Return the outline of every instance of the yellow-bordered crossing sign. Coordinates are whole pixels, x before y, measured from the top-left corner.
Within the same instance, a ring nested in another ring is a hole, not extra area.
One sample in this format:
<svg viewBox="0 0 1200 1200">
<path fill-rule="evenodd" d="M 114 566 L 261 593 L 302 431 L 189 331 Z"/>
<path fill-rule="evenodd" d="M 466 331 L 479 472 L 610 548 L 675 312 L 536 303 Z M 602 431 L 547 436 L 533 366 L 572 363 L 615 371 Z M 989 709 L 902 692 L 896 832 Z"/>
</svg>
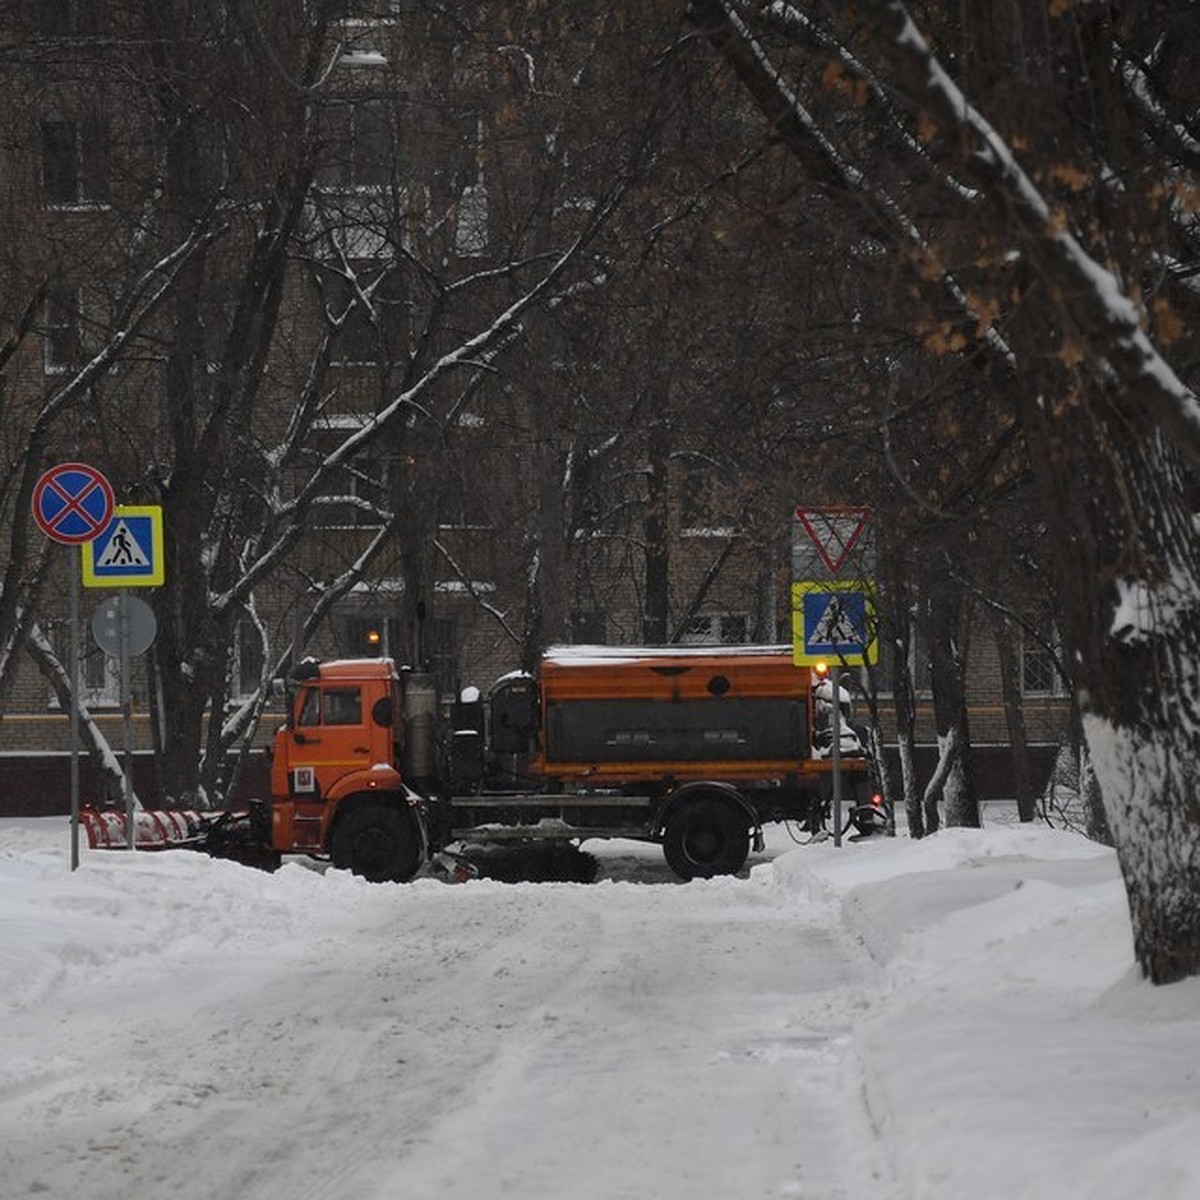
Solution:
<svg viewBox="0 0 1200 1200">
<path fill-rule="evenodd" d="M 792 587 L 793 658 L 796 665 L 813 665 L 819 662 L 857 666 L 876 662 L 878 658 L 878 636 L 875 609 L 869 588 L 861 581 L 824 581 L 796 581 Z"/>
<path fill-rule="evenodd" d="M 83 547 L 83 584 L 88 587 L 115 587 L 160 586 L 165 580 L 165 567 L 162 510 L 160 506 L 117 506 L 107 528 Z"/>
</svg>

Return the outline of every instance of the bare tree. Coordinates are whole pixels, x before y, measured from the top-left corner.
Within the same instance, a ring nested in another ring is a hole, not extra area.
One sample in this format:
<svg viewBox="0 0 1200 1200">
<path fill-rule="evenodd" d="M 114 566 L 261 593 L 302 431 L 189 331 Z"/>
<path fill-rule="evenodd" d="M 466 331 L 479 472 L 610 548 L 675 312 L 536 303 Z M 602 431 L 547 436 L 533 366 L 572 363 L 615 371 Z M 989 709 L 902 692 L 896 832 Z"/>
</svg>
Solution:
<svg viewBox="0 0 1200 1200">
<path fill-rule="evenodd" d="M 1054 548 L 1066 648 L 1075 663 L 1086 732 L 1126 881 L 1138 960 L 1149 978 L 1162 983 L 1200 971 L 1200 920 L 1190 899 L 1198 890 L 1196 734 L 1176 717 L 1197 707 L 1192 664 L 1200 647 L 1200 558 L 1193 514 L 1200 449 L 1200 403 L 1180 373 L 1192 359 L 1186 319 L 1196 303 L 1188 286 L 1197 256 L 1194 208 L 1197 130 L 1183 62 L 1193 52 L 1166 36 L 1186 5 L 1115 13 L 1102 6 L 1062 4 L 1035 22 L 1031 5 L 1006 4 L 989 26 L 984 5 L 925 7 L 923 31 L 900 0 L 863 1 L 843 8 L 697 0 L 689 7 L 698 25 L 741 75 L 769 120 L 863 204 L 869 220 L 894 249 L 909 248 L 911 287 L 934 314 L 950 295 L 961 319 L 944 313 L 935 327 L 947 346 L 981 340 L 1018 376 L 1019 419 Z M 938 208 L 909 208 L 840 136 L 836 121 L 817 118 L 805 97 L 843 87 L 848 109 L 860 100 L 880 141 L 905 165 L 905 178 L 938 188 Z M 958 271 L 946 253 L 966 236 L 976 252 Z M 971 45 L 966 61 L 934 53 L 931 35 L 943 46 Z M 784 69 L 771 47 L 803 50 L 797 66 Z M 954 238 L 938 248 L 945 228 Z M 1015 102 L 1018 81 L 1027 100 Z"/>
</svg>

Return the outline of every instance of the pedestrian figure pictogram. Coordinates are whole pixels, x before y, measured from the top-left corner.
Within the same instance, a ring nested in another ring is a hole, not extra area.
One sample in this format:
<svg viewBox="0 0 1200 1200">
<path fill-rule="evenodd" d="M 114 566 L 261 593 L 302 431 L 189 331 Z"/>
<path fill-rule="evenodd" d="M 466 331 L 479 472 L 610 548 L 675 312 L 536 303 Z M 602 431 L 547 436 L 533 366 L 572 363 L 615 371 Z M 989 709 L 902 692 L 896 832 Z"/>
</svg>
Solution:
<svg viewBox="0 0 1200 1200">
<path fill-rule="evenodd" d="M 144 567 L 149 566 L 150 561 L 130 532 L 127 522 L 123 518 L 118 518 L 110 533 L 107 543 L 100 552 L 96 560 L 96 567 L 139 566 Z"/>
<path fill-rule="evenodd" d="M 829 646 L 831 650 L 850 649 L 860 653 L 865 640 L 865 631 L 856 627 L 854 617 L 838 594 L 814 597 L 814 610 L 819 612 L 821 603 L 825 603 L 825 608 L 808 637 L 809 644 Z M 856 595 L 850 602 L 861 620 L 861 599 Z"/>
</svg>

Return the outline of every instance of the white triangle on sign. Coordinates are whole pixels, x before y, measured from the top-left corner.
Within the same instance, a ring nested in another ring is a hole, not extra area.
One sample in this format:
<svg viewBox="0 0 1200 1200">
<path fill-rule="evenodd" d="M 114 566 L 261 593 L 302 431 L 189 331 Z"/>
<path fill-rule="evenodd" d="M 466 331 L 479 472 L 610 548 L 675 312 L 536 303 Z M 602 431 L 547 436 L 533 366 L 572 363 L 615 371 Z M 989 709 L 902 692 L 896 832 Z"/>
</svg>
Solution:
<svg viewBox="0 0 1200 1200">
<path fill-rule="evenodd" d="M 839 596 L 833 595 L 808 639 L 810 645 L 849 646 L 860 646 L 862 639 Z"/>
<path fill-rule="evenodd" d="M 830 574 L 836 577 L 842 567 L 861 539 L 870 515 L 870 508 L 849 508 L 845 509 L 798 509 L 796 516 Z"/>
<path fill-rule="evenodd" d="M 123 519 L 118 519 L 106 544 L 95 561 L 96 568 L 127 566 L 132 567 L 150 567 L 149 559 Z"/>
</svg>

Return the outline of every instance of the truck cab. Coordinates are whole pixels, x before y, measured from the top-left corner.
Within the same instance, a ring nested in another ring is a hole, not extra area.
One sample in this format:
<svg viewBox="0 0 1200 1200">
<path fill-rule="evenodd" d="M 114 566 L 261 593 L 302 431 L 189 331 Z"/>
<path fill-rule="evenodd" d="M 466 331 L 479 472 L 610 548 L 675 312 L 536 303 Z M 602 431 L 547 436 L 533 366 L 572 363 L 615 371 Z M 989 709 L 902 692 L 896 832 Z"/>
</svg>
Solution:
<svg viewBox="0 0 1200 1200">
<path fill-rule="evenodd" d="M 349 867 L 371 879 L 411 878 L 426 855 L 426 837 L 419 796 L 406 787 L 399 769 L 402 751 L 399 678 L 392 660 L 383 658 L 303 663 L 292 676 L 293 689 L 287 695 L 288 719 L 276 736 L 272 770 L 272 844 L 278 852 L 330 856 L 336 865 Z"/>
</svg>

